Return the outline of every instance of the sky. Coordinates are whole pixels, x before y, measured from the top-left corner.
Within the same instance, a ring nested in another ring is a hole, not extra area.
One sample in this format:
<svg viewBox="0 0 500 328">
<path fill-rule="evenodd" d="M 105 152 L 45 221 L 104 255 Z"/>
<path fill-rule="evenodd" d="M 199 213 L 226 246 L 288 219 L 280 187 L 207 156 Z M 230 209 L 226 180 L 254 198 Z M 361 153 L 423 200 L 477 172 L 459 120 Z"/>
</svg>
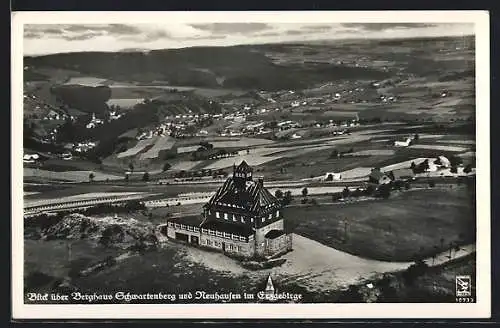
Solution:
<svg viewBox="0 0 500 328">
<path fill-rule="evenodd" d="M 24 55 L 32 56 L 57 53 L 87 51 L 109 51 L 146 50 L 189 47 L 198 46 L 225 46 L 241 44 L 252 44 L 320 40 L 351 39 L 361 38 L 368 39 L 378 39 L 474 35 L 474 27 L 473 23 L 338 23 L 334 24 L 314 23 L 269 23 L 259 22 L 231 23 L 227 22 L 211 23 L 184 23 L 175 22 L 164 24 L 30 24 L 24 25 L 23 50 Z"/>
</svg>

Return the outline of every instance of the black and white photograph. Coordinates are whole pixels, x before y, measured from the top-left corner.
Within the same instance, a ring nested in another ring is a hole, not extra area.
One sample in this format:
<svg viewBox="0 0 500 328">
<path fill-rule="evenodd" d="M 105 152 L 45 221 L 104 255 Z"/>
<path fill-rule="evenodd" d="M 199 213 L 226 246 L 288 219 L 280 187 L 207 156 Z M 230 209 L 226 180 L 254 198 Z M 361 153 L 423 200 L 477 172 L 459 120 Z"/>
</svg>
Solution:
<svg viewBox="0 0 500 328">
<path fill-rule="evenodd" d="M 190 317 L 345 317 L 489 316 L 490 199 L 479 199 L 477 194 L 489 195 L 488 13 L 471 11 L 434 13 L 382 12 L 282 12 L 104 13 L 50 12 L 14 13 L 13 44 L 13 148 L 13 201 L 18 208 L 12 218 L 14 300 L 21 316 L 47 318 L 109 316 L 110 305 L 116 305 L 116 318 L 134 315 L 159 318 Z"/>
</svg>

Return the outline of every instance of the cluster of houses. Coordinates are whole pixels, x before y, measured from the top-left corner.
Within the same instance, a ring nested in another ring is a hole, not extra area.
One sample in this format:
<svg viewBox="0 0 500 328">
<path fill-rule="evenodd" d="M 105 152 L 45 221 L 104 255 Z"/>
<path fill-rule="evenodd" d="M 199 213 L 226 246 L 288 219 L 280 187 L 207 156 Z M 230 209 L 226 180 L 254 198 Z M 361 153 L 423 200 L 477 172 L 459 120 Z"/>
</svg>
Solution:
<svg viewBox="0 0 500 328">
<path fill-rule="evenodd" d="M 449 159 L 444 156 L 439 156 L 431 160 L 427 159 L 419 163 L 418 165 L 414 164 L 408 168 L 400 168 L 389 171 L 383 171 L 378 168 L 373 168 L 368 176 L 369 183 L 380 185 L 388 184 L 392 182 L 407 182 L 415 179 L 417 174 L 428 172 L 435 172 L 440 170 L 449 169 L 452 165 Z M 342 181 L 342 173 L 328 172 L 320 179 L 323 181 Z"/>
<path fill-rule="evenodd" d="M 278 127 L 280 131 L 287 130 L 293 128 L 300 128 L 301 126 L 299 123 L 289 120 L 285 121 L 284 121 L 277 123 L 277 127 Z"/>
<path fill-rule="evenodd" d="M 204 114 L 188 114 L 166 117 L 163 122 L 153 127 L 149 130 L 143 131 L 138 135 L 136 137 L 137 140 L 150 139 L 154 136 L 170 136 L 178 138 L 201 136 L 208 136 L 208 130 L 195 128 L 200 122 L 212 118 L 222 114 L 210 114 L 206 113 Z M 190 128 L 198 131 L 190 133 L 186 131 Z"/>
<path fill-rule="evenodd" d="M 97 118 L 96 117 L 95 113 L 92 113 L 92 118 L 91 120 L 86 126 L 87 129 L 92 129 L 100 125 L 104 124 L 105 120 Z M 107 122 L 112 122 L 110 121 L 116 120 L 122 117 L 123 115 L 124 114 L 120 114 L 114 109 L 110 111 L 109 112 Z"/>
<path fill-rule="evenodd" d="M 92 114 L 92 118 L 91 120 L 86 126 L 87 129 L 91 129 L 96 127 L 104 123 L 104 120 L 97 118 L 96 117 L 95 113 Z"/>
<path fill-rule="evenodd" d="M 98 142 L 92 141 L 81 141 L 83 142 L 69 143 L 65 144 L 64 147 L 65 149 L 78 153 L 85 153 L 96 147 L 97 143 Z M 64 158 L 67 159 L 71 159 L 69 158 Z M 68 157 L 70 156 L 65 156 Z"/>
<path fill-rule="evenodd" d="M 40 158 L 40 156 L 39 155 L 35 153 L 36 154 L 24 154 L 23 158 L 23 162 L 26 163 L 36 163 Z"/>
<path fill-rule="evenodd" d="M 75 121 L 77 119 L 73 116 L 71 116 L 64 113 L 60 113 L 52 109 L 51 109 L 48 114 L 44 116 L 43 120 L 65 120 L 68 118 L 69 118 L 73 121 Z"/>
</svg>

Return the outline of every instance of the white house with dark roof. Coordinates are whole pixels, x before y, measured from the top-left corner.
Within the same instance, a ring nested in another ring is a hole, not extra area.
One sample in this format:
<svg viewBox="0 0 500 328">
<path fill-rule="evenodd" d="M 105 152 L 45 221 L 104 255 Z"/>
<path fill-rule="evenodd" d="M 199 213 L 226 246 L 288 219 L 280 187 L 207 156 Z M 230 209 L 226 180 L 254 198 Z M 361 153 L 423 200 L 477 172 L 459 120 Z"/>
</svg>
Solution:
<svg viewBox="0 0 500 328">
<path fill-rule="evenodd" d="M 286 226 L 282 211 L 282 203 L 266 189 L 262 178 L 254 180 L 252 176 L 253 170 L 244 160 L 239 166 L 233 168 L 233 173 L 215 193 L 204 207 L 204 213 L 195 219 L 182 218 L 169 220 L 167 234 L 169 238 L 235 255 L 246 257 L 266 257 L 286 252 L 292 249 L 292 237 Z"/>
</svg>

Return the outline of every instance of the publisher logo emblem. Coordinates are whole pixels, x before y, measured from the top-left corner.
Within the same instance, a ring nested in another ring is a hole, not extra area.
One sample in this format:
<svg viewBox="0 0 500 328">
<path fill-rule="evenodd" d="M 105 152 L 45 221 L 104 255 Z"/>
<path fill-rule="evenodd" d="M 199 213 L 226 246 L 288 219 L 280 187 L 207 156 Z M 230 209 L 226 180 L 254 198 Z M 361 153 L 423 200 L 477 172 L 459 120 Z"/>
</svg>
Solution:
<svg viewBox="0 0 500 328">
<path fill-rule="evenodd" d="M 471 296 L 471 290 L 472 292 L 471 285 L 471 277 L 468 275 L 463 275 L 461 276 L 456 276 L 456 296 L 459 297 L 467 297 Z"/>
</svg>

